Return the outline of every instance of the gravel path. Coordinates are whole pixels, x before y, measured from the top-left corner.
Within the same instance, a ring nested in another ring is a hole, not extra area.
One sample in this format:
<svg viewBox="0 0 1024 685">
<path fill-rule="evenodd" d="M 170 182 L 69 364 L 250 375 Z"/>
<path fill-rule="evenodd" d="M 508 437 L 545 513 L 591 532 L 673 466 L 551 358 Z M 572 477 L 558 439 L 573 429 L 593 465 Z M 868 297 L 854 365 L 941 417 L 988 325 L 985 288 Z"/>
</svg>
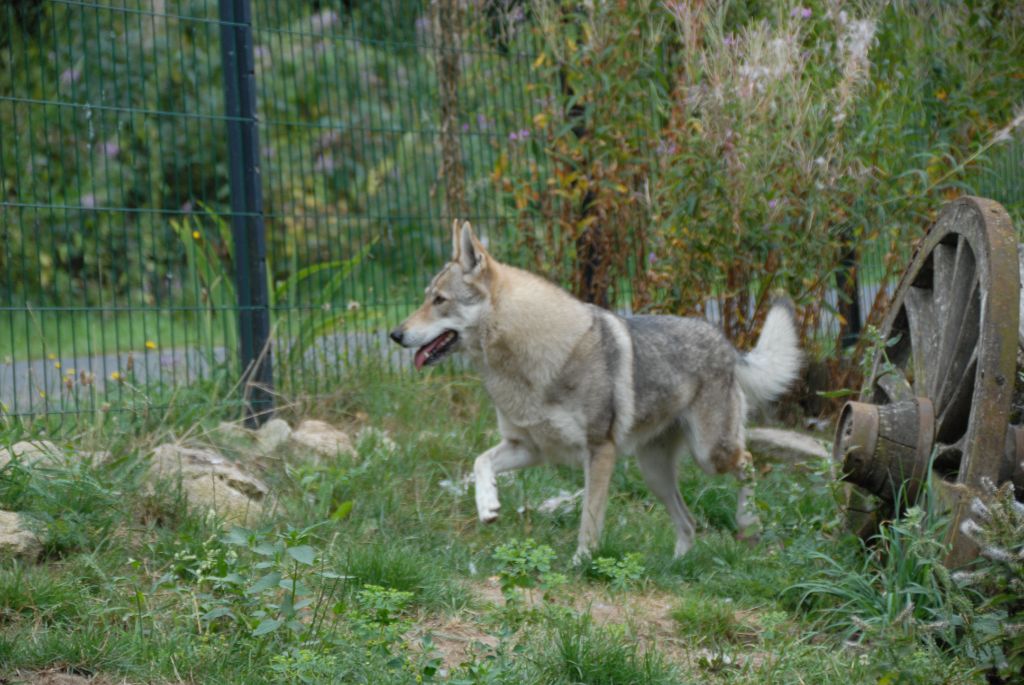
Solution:
<svg viewBox="0 0 1024 685">
<path fill-rule="evenodd" d="M 8 413 L 19 415 L 72 411 L 90 411 L 105 402 L 115 406 L 132 396 L 135 388 L 163 385 L 168 387 L 183 386 L 208 375 L 212 362 L 222 364 L 228 355 L 224 347 L 218 347 L 209 352 L 193 348 L 166 350 L 142 350 L 110 354 L 0 363 L 0 402 Z M 320 338 L 303 356 L 302 371 L 359 365 L 371 359 L 393 369 L 408 368 L 411 363 L 411 354 L 395 345 L 387 338 L 387 331 L 347 332 Z M 869 308 L 878 290 L 878 286 L 863 286 L 861 293 L 861 309 Z M 839 325 L 828 316 L 823 326 L 825 332 L 834 334 Z M 718 314 L 714 302 L 710 302 L 707 317 L 714 322 Z M 830 291 L 825 298 L 833 308 L 837 303 L 836 293 Z M 83 384 L 83 372 L 88 382 Z M 868 314 L 863 310 L 862 319 Z"/>
</svg>

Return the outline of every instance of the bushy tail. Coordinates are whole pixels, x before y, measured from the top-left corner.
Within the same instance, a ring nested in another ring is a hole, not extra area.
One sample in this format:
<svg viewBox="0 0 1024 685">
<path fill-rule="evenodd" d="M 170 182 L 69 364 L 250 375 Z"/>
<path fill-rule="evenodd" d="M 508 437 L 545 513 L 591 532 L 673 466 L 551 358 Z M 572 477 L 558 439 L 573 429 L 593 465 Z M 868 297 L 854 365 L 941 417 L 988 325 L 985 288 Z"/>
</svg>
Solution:
<svg viewBox="0 0 1024 685">
<path fill-rule="evenodd" d="M 775 303 L 767 315 L 761 334 L 755 347 L 747 353 L 742 354 L 736 368 L 736 375 L 740 385 L 748 399 L 755 404 L 763 404 L 773 401 L 783 394 L 797 378 L 802 364 L 802 354 L 799 347 L 792 303 L 787 299 Z"/>
</svg>

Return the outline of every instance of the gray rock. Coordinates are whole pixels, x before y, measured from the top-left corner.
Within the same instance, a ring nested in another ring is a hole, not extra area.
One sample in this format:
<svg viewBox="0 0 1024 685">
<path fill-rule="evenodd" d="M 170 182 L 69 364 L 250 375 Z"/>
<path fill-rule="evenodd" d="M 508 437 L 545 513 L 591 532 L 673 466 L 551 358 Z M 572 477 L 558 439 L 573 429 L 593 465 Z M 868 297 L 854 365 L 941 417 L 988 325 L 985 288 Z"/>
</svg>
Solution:
<svg viewBox="0 0 1024 685">
<path fill-rule="evenodd" d="M 0 559 L 15 557 L 35 560 L 42 550 L 43 541 L 35 530 L 26 524 L 22 516 L 17 513 L 0 510 Z"/>
<path fill-rule="evenodd" d="M 286 421 L 277 418 L 273 418 L 262 425 L 256 433 L 257 440 L 264 451 L 269 453 L 286 443 L 293 434 L 292 430 Z"/>
<path fill-rule="evenodd" d="M 322 457 L 355 456 L 355 451 L 350 438 L 348 434 L 322 421 L 312 420 L 304 420 L 289 437 L 293 443 L 309 449 Z"/>
<path fill-rule="evenodd" d="M 829 459 L 830 454 L 822 442 L 817 439 L 807 435 L 793 431 L 771 428 L 751 428 L 746 431 L 747 448 L 752 452 L 761 456 L 792 463 Z"/>
<path fill-rule="evenodd" d="M 256 430 L 252 430 L 236 422 L 221 422 L 217 428 L 217 433 L 226 440 L 246 450 L 253 450 L 261 456 L 267 456 L 287 442 L 292 432 L 287 422 L 281 419 L 272 419 Z"/>
<path fill-rule="evenodd" d="M 61 450 L 50 441 L 40 440 L 38 441 L 23 441 L 16 443 L 9 448 L 0 448 L 0 468 L 4 467 L 16 457 L 21 463 L 27 466 L 55 466 L 63 464 L 65 459 Z"/>
<path fill-rule="evenodd" d="M 209 449 L 190 448 L 175 444 L 165 444 L 156 448 L 152 455 L 150 475 L 156 479 L 180 478 L 182 490 L 190 505 L 195 508 L 213 511 L 226 522 L 252 526 L 263 515 L 270 501 L 269 488 L 260 480 L 245 471 L 236 463 Z"/>
<path fill-rule="evenodd" d="M 0 468 L 2 468 L 16 457 L 22 465 L 33 467 L 52 468 L 67 467 L 71 465 L 71 458 L 78 464 L 84 462 L 101 463 L 110 459 L 110 453 L 106 451 L 89 452 L 77 450 L 69 454 L 48 440 L 38 440 L 36 441 L 23 441 L 16 443 L 9 448 L 0 448 Z"/>
</svg>

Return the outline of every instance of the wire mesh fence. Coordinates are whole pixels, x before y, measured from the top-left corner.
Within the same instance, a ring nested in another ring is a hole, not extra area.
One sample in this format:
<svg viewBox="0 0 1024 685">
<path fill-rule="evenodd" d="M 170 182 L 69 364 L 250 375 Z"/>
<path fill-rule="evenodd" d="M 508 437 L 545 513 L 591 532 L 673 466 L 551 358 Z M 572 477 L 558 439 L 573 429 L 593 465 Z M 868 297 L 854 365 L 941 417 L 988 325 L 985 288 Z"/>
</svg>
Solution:
<svg viewBox="0 0 1024 685">
<path fill-rule="evenodd" d="M 520 2 L 260 0 L 121 0 L 117 1 L 25 0 L 0 6 L 0 415 L 21 416 L 152 410 L 187 392 L 246 401 L 240 368 L 263 362 L 275 393 L 321 395 L 339 386 L 351 364 L 393 372 L 408 363 L 386 340 L 386 331 L 415 306 L 429 275 L 447 259 L 452 215 L 471 220 L 508 261 L 561 273 L 549 263 L 574 259 L 572 237 L 524 235 L 521 208 L 498 176 L 512 161 L 551 203 L 559 200 L 543 186 L 551 160 L 534 120 L 566 86 L 538 77 L 540 48 Z M 1003 153 L 977 188 L 1020 209 L 1020 141 Z M 884 277 L 883 253 L 866 244 L 859 246 L 859 313 L 865 317 Z M 827 292 L 827 312 L 843 308 L 836 289 Z M 839 329 L 831 313 L 821 323 L 829 333 Z M 565 247 L 547 255 L 531 242 Z M 535 230 L 558 232 L 557 220 Z"/>
<path fill-rule="evenodd" d="M 230 2 L 135 0 L 114 4 L 57 1 L 7 4 L 0 10 L 2 81 L 0 85 L 0 273 L 0 400 L 7 415 L 76 413 L 149 404 L 201 379 L 229 385 L 237 381 L 240 303 L 256 283 L 239 284 L 237 222 L 251 213 L 232 184 L 229 139 L 238 123 L 255 123 L 259 158 L 255 166 L 266 238 L 266 277 L 277 389 L 285 393 L 320 393 L 336 384 L 348 364 L 369 362 L 391 370 L 400 363 L 384 343 L 387 326 L 412 306 L 427 274 L 446 259 L 445 208 L 438 66 L 445 51 L 458 56 L 460 104 L 456 131 L 466 183 L 462 216 L 486 226 L 494 241 L 508 228 L 508 215 L 488 177 L 502 146 L 531 120 L 528 47 L 506 32 L 494 14 L 466 12 L 462 44 L 445 42 L 437 13 L 425 2 L 397 0 L 354 9 L 351 3 L 253 2 L 251 17 L 233 17 Z M 259 119 L 233 109 L 230 72 L 250 51 Z M 239 46 L 241 56 L 225 51 L 223 40 L 238 28 L 248 29 L 252 44 Z"/>
</svg>

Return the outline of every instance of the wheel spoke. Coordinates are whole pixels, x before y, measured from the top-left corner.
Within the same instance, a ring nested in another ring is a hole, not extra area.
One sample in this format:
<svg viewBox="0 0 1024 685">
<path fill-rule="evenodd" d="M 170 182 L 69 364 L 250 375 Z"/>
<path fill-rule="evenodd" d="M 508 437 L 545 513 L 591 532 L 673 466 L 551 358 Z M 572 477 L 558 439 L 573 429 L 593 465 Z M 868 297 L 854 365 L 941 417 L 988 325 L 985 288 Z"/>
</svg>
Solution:
<svg viewBox="0 0 1024 685">
<path fill-rule="evenodd" d="M 897 369 L 892 369 L 879 376 L 876 380 L 876 387 L 884 393 L 889 403 L 894 403 L 906 400 L 912 399 L 914 396 L 913 390 L 909 382 L 903 374 Z"/>
<path fill-rule="evenodd" d="M 963 381 L 964 372 L 976 351 L 980 329 L 980 285 L 975 281 L 967 299 L 966 306 L 959 320 L 947 319 L 948 328 L 955 329 L 945 333 L 940 368 L 933 400 L 937 411 L 941 412 L 943 408 L 949 404 L 957 388 L 954 384 Z"/>
<path fill-rule="evenodd" d="M 953 382 L 953 391 L 947 404 L 940 409 L 936 408 L 936 441 L 944 443 L 954 443 L 966 432 L 971 412 L 971 406 L 978 360 L 977 350 L 974 350 L 959 377 Z"/>
<path fill-rule="evenodd" d="M 933 470 L 943 479 L 949 482 L 956 482 L 960 469 L 966 441 L 966 433 L 951 445 L 939 442 L 935 444 L 935 454 L 932 466 Z"/>
<path fill-rule="evenodd" d="M 937 299 L 934 313 L 938 321 L 942 322 L 936 358 L 932 360 L 936 371 L 933 375 L 933 385 L 929 386 L 930 396 L 937 400 L 939 387 L 943 382 L 952 363 L 956 345 L 964 326 L 977 326 L 977 321 L 971 322 L 965 320 L 965 313 L 970 306 L 979 286 L 976 276 L 976 259 L 968 240 L 960 239 L 957 244 L 953 269 L 948 281 L 941 281 L 936 278 L 932 286 L 937 298 L 941 292 L 941 300 Z"/>
<path fill-rule="evenodd" d="M 907 289 L 904 304 L 907 315 L 912 348 L 913 384 L 915 394 L 926 396 L 931 385 L 930 381 L 933 371 L 930 362 L 934 360 L 937 350 L 937 325 L 931 291 L 913 286 Z"/>
<path fill-rule="evenodd" d="M 938 308 L 944 309 L 949 294 L 947 288 L 953 279 L 953 275 L 959 244 L 959 236 L 953 244 L 937 243 L 931 255 L 934 298 Z"/>
</svg>

